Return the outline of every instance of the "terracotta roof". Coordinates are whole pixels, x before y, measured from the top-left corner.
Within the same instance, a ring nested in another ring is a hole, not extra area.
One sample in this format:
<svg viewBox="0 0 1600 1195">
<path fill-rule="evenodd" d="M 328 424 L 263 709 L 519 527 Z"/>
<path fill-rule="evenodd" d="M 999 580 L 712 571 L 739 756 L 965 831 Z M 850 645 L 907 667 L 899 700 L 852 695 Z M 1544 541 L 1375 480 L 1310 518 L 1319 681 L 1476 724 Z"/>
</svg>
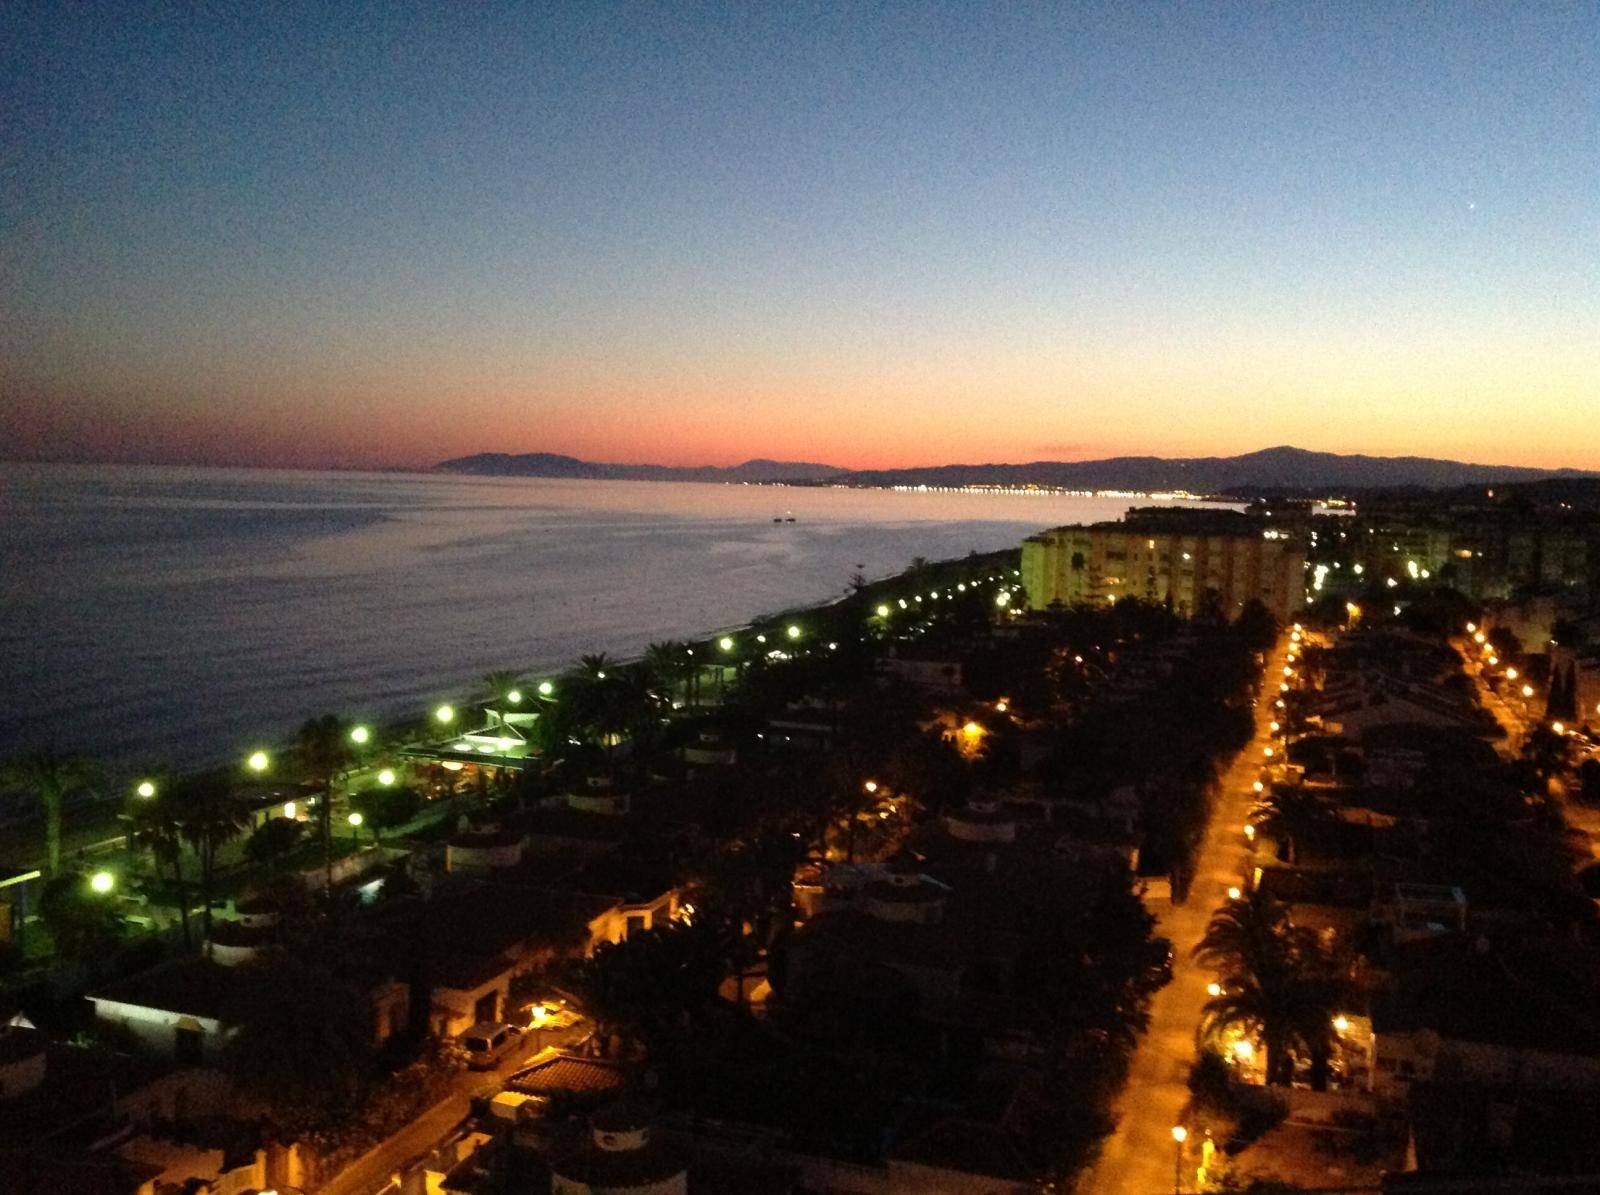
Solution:
<svg viewBox="0 0 1600 1195">
<path fill-rule="evenodd" d="M 631 1072 L 620 1063 L 565 1055 L 561 1055 L 513 1075 L 507 1082 L 508 1089 L 530 1095 L 551 1095 L 559 1092 L 591 1094 L 620 1093 L 627 1088 Z"/>
</svg>

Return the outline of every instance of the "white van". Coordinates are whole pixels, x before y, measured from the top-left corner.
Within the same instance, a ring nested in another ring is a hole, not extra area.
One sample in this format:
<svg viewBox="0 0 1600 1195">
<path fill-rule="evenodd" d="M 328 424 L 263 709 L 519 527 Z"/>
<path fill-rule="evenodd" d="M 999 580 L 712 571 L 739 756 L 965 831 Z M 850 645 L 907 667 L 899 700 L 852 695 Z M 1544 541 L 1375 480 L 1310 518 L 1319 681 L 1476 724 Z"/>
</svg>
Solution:
<svg viewBox="0 0 1600 1195">
<path fill-rule="evenodd" d="M 473 1025 L 458 1038 L 466 1053 L 468 1065 L 471 1069 L 482 1070 L 492 1069 L 502 1057 L 512 1049 L 518 1036 L 511 1026 L 502 1023 L 486 1022 Z"/>
</svg>

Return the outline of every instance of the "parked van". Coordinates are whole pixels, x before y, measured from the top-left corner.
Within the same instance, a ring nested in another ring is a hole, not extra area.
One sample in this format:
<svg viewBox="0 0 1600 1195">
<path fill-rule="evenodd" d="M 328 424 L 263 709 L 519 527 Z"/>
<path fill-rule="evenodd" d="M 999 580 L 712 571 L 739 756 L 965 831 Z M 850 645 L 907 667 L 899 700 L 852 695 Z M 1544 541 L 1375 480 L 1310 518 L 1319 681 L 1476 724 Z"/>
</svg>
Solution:
<svg viewBox="0 0 1600 1195">
<path fill-rule="evenodd" d="M 512 1049 L 518 1036 L 511 1026 L 502 1023 L 486 1022 L 474 1025 L 463 1033 L 459 1040 L 466 1053 L 468 1065 L 471 1069 L 484 1070 L 493 1068 L 502 1057 Z"/>
</svg>

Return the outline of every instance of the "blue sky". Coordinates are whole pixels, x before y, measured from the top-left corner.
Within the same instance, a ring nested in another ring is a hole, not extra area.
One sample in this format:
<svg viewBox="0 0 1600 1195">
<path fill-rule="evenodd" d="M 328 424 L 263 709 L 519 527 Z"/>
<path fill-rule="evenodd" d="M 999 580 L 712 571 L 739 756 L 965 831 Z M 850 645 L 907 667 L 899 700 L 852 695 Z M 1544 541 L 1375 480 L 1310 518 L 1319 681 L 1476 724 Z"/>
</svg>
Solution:
<svg viewBox="0 0 1600 1195">
<path fill-rule="evenodd" d="M 1600 10 L 1592 5 L 193 6 L 12 4 L 5 11 L 0 245 L 6 434 L 18 455 L 320 463 L 420 463 L 472 449 L 567 451 L 614 460 L 727 461 L 765 454 L 874 466 L 947 460 L 1244 451 L 1270 443 L 1600 467 L 1591 425 L 1600 400 Z"/>
</svg>

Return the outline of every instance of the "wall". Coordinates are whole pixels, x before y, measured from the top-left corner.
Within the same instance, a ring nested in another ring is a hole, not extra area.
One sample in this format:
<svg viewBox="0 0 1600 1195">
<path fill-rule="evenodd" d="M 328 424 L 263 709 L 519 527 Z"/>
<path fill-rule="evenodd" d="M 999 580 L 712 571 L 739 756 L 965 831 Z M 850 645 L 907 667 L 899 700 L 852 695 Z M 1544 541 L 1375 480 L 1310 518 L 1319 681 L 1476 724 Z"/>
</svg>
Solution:
<svg viewBox="0 0 1600 1195">
<path fill-rule="evenodd" d="M 202 1057 L 207 1062 L 217 1061 L 226 1036 L 223 1026 L 215 1019 L 194 1017 L 183 1014 L 126 1004 L 101 998 L 89 997 L 95 1008 L 96 1018 L 109 1024 L 121 1025 L 131 1032 L 151 1051 L 162 1057 L 173 1057 L 176 1049 L 176 1029 L 181 1024 L 199 1028 L 202 1034 Z"/>
</svg>

